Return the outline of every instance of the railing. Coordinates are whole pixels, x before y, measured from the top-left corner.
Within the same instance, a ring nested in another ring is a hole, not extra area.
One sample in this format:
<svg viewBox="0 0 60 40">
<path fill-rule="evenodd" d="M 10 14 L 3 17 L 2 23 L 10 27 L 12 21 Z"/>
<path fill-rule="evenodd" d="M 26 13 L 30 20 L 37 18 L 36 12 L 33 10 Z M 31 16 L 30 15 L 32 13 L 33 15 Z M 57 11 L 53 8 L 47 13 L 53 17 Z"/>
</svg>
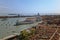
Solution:
<svg viewBox="0 0 60 40">
<path fill-rule="evenodd" d="M 56 33 L 57 33 L 58 29 L 58 27 L 55 32 L 53 34 L 49 40 L 52 40 Z"/>
</svg>

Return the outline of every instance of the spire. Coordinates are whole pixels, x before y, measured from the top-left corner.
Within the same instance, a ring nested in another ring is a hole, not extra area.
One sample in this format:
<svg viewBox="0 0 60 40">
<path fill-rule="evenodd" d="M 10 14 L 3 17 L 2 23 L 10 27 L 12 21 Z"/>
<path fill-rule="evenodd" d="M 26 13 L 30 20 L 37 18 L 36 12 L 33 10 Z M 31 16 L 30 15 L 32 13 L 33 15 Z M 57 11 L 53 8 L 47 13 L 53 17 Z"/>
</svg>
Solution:
<svg viewBox="0 0 60 40">
<path fill-rule="evenodd" d="M 40 16 L 39 12 L 37 15 Z"/>
<path fill-rule="evenodd" d="M 37 18 L 36 16 L 37 20 L 35 21 L 40 21 L 40 15 L 41 14 L 37 13 Z"/>
</svg>

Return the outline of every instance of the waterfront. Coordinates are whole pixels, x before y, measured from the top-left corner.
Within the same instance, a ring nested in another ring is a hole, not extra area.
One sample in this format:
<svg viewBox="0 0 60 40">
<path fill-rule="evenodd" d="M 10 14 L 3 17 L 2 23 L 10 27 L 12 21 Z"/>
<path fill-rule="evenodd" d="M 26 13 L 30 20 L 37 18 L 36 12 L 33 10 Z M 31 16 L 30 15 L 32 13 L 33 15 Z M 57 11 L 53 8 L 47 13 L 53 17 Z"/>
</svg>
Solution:
<svg viewBox="0 0 60 40">
<path fill-rule="evenodd" d="M 29 24 L 25 25 L 15 26 L 14 25 L 16 21 L 16 20 L 23 21 L 27 18 L 8 18 L 7 20 L 3 21 L 1 21 L 3 19 L 0 19 L 0 34 L 0 38 L 3 38 L 7 36 L 11 35 L 15 33 L 20 33 L 21 30 L 29 28 L 38 24 L 39 23 Z"/>
</svg>

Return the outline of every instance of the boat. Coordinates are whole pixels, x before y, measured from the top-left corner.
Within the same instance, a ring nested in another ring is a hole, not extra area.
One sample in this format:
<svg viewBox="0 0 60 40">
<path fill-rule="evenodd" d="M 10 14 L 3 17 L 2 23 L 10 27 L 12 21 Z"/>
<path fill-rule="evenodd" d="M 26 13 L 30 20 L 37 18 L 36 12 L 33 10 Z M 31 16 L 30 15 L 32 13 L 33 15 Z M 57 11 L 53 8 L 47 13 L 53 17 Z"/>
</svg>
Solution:
<svg viewBox="0 0 60 40">
<path fill-rule="evenodd" d="M 15 25 L 13 26 L 25 25 L 26 24 L 30 24 L 35 23 L 31 21 L 27 22 L 29 21 L 25 21 L 19 22 L 17 21 Z"/>
<path fill-rule="evenodd" d="M 27 18 L 26 20 L 19 22 L 19 20 L 17 20 L 15 26 L 21 25 L 30 24 L 31 24 L 37 21 L 36 20 L 35 18 Z"/>
<path fill-rule="evenodd" d="M 38 21 L 36 21 L 37 19 L 33 17 L 31 18 L 27 18 L 26 20 L 19 22 L 19 20 L 17 20 L 14 26 L 16 26 L 28 24 L 32 24 Z"/>
</svg>

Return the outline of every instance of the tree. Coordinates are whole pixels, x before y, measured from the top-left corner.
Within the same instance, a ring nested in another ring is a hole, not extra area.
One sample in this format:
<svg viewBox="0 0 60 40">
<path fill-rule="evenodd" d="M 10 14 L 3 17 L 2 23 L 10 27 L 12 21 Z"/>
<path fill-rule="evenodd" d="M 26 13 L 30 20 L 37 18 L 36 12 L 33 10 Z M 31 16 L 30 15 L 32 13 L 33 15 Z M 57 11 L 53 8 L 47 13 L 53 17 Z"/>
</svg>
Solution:
<svg viewBox="0 0 60 40">
<path fill-rule="evenodd" d="M 30 32 L 32 33 L 30 33 L 31 35 L 35 34 L 36 30 L 35 28 L 31 28 Z"/>
<path fill-rule="evenodd" d="M 28 40 L 29 32 L 28 32 L 25 30 L 24 30 L 20 32 L 20 40 Z"/>
</svg>

